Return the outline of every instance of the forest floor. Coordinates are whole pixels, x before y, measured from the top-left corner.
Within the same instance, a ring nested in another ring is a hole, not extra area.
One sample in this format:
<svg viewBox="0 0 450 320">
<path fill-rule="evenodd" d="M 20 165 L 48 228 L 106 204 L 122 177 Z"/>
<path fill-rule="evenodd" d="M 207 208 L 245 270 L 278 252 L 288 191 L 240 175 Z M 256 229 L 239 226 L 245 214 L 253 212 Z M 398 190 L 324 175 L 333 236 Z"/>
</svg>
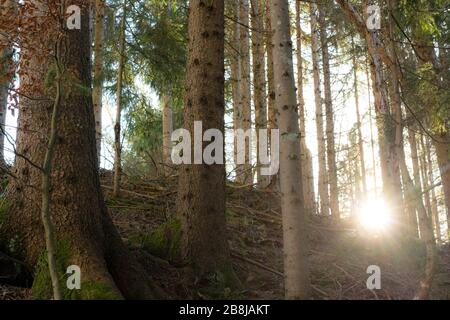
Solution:
<svg viewBox="0 0 450 320">
<path fill-rule="evenodd" d="M 229 183 L 227 190 L 227 226 L 234 270 L 243 284 L 238 291 L 225 288 L 220 292 L 209 293 L 200 285 L 192 286 L 188 269 L 165 260 L 148 251 L 145 245 L 137 240 L 150 234 L 166 222 L 174 209 L 176 194 L 176 179 L 145 181 L 130 179 L 124 182 L 122 197 L 118 199 L 111 197 L 111 183 L 109 174 L 103 173 L 102 182 L 110 213 L 124 240 L 141 262 L 156 283 L 166 294 L 168 299 L 209 299 L 213 298 L 234 299 L 283 299 L 283 264 L 281 219 L 279 198 L 271 192 L 250 190 Z M 311 229 L 309 233 L 311 281 L 314 299 L 412 299 L 417 290 L 424 267 L 425 248 L 417 240 L 399 244 L 379 236 L 371 236 L 360 231 L 349 221 L 342 221 L 338 225 L 329 219 L 315 217 L 310 222 Z M 432 289 L 432 299 L 450 299 L 450 245 L 439 247 L 439 259 Z M 0 300 L 15 299 L 28 299 L 31 290 L 1 285 L 0 278 Z M 369 265 L 378 265 L 381 269 L 381 290 L 368 290 L 366 283 L 369 276 L 366 272 Z"/>
</svg>

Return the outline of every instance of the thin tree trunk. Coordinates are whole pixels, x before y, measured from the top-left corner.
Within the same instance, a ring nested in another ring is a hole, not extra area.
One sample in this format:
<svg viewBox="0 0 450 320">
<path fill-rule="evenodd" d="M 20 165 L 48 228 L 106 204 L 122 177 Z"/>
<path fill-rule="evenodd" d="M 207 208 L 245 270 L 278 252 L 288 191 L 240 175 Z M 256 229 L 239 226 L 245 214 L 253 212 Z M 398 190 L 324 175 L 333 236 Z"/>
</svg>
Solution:
<svg viewBox="0 0 450 320">
<path fill-rule="evenodd" d="M 367 184 L 366 169 L 365 160 L 364 143 L 364 139 L 362 133 L 362 128 L 359 97 L 358 72 L 358 65 L 356 60 L 356 56 L 354 40 L 353 35 L 351 39 L 352 43 L 352 47 L 353 51 L 352 57 L 353 69 L 353 79 L 354 93 L 356 112 L 357 123 L 358 143 L 359 160 L 360 164 L 362 185 L 362 189 L 363 197 L 366 197 L 367 193 Z"/>
<path fill-rule="evenodd" d="M 270 1 L 266 0 L 266 37 L 267 59 L 267 69 L 268 103 L 268 130 L 278 129 L 278 113 L 276 109 L 275 102 L 274 72 L 273 63 L 273 50 L 271 36 L 272 29 L 271 24 L 270 5 Z M 274 191 L 279 190 L 279 172 L 271 177 L 269 188 Z"/>
<path fill-rule="evenodd" d="M 313 67 L 314 87 L 316 111 L 316 120 L 319 166 L 319 178 L 318 178 L 320 205 L 320 213 L 325 216 L 329 215 L 329 204 L 328 185 L 326 159 L 326 144 L 324 134 L 323 114 L 321 90 L 321 85 L 319 69 L 320 54 L 320 50 L 316 10 L 317 12 L 317 7 L 315 3 L 310 3 L 311 31 L 311 43 Z"/>
<path fill-rule="evenodd" d="M 258 186 L 263 187 L 267 186 L 267 177 L 261 175 L 261 165 L 259 161 L 260 147 L 260 142 L 259 129 L 267 129 L 267 107 L 265 99 L 265 74 L 263 34 L 264 35 L 263 15 L 264 9 L 262 0 L 252 0 L 251 24 L 252 26 L 252 46 L 253 68 L 253 79 L 255 116 L 256 142 L 257 158 L 256 169 Z M 269 150 L 262 150 L 262 152 L 266 152 Z"/>
<path fill-rule="evenodd" d="M 172 114 L 170 103 L 171 98 L 169 93 L 164 93 L 161 98 L 162 119 L 163 129 L 163 155 L 164 171 L 167 175 L 170 171 L 170 166 L 172 163 L 171 157 L 172 149 L 172 143 L 171 138 L 173 129 Z"/>
<path fill-rule="evenodd" d="M 231 55 L 231 68 L 233 108 L 233 130 L 235 131 L 243 127 L 242 122 L 241 97 L 241 65 L 240 40 L 240 0 L 235 0 L 233 8 L 235 21 L 233 31 L 233 38 L 232 42 L 234 50 Z M 239 178 L 244 169 L 242 164 L 237 164 L 237 140 L 235 136 L 233 145 L 235 167 L 235 171 L 237 179 L 235 180 L 239 181 Z"/>
<path fill-rule="evenodd" d="M 0 166 L 5 166 L 4 147 L 6 130 L 5 123 L 6 125 L 7 106 L 8 108 L 9 86 L 11 85 L 11 81 L 13 77 L 14 62 L 12 58 L 12 50 L 10 40 L 5 34 L 0 34 L 0 79 L 1 77 L 0 86 Z M 2 18 L 11 19 L 11 17 L 15 17 L 17 9 L 15 1 L 11 0 L 5 0 L 0 11 Z M 9 21 L 4 21 L 6 25 Z"/>
<path fill-rule="evenodd" d="M 439 135 L 440 141 L 433 141 L 440 170 L 441 179 L 444 193 L 444 201 L 447 214 L 448 237 L 450 238 L 450 143 L 447 141 L 450 141 L 450 133 Z"/>
<path fill-rule="evenodd" d="M 182 230 L 181 249 L 182 260 L 192 266 L 197 278 L 201 280 L 210 280 L 220 275 L 226 285 L 236 281 L 231 264 L 227 235 L 225 213 L 225 168 L 223 159 L 221 164 L 185 164 L 180 168 L 179 187 L 177 203 L 177 215 L 181 221 Z M 206 6 L 204 0 L 190 0 L 188 53 L 185 103 L 184 126 L 192 135 L 194 131 L 194 121 L 203 121 L 203 130 L 217 129 L 224 133 L 224 0 L 210 0 Z M 204 34 L 211 35 L 205 38 Z"/>
<path fill-rule="evenodd" d="M 418 154 L 417 149 L 417 143 L 415 133 L 413 129 L 408 129 L 408 135 L 409 143 L 411 151 L 411 157 L 413 169 L 414 184 L 418 189 L 421 185 L 420 170 Z M 410 225 L 413 236 L 418 237 L 418 225 L 416 207 L 413 207 L 413 210 L 410 211 Z M 421 190 L 418 191 L 421 192 Z M 418 196 L 420 195 L 415 195 Z"/>
<path fill-rule="evenodd" d="M 291 299 L 307 299 L 310 295 L 310 284 L 308 264 L 307 260 L 308 250 L 306 233 L 307 233 L 302 187 L 301 173 L 300 135 L 298 123 L 298 116 L 292 55 L 292 50 L 290 30 L 288 0 L 272 0 L 271 5 L 271 21 L 275 22 L 272 27 L 273 33 L 274 64 L 276 96 L 275 100 L 276 106 L 280 113 L 280 131 L 281 136 L 280 157 L 280 181 L 282 204 L 285 288 L 286 298 Z"/>
<path fill-rule="evenodd" d="M 302 35 L 301 12 L 300 2 L 296 1 L 296 24 L 297 46 L 297 83 L 299 112 L 300 124 L 301 146 L 302 181 L 305 207 L 306 212 L 310 215 L 314 214 L 316 210 L 315 205 L 315 198 L 314 181 L 312 161 L 312 157 L 306 143 L 306 116 L 303 85 L 303 68 L 302 45 Z"/>
<path fill-rule="evenodd" d="M 433 162 L 431 156 L 430 144 L 428 140 L 427 140 L 425 145 L 426 161 L 428 169 L 429 184 L 431 189 L 430 193 L 431 201 L 431 214 L 435 231 L 436 239 L 438 244 L 441 244 L 442 240 L 441 233 L 441 227 L 439 214 L 438 209 L 438 205 L 434 187 L 435 181 L 434 182 Z"/>
<path fill-rule="evenodd" d="M 240 44 L 241 66 L 240 91 L 241 96 L 240 107 L 241 113 L 238 115 L 241 117 L 242 125 L 241 129 L 245 131 L 251 129 L 251 93 L 250 60 L 250 44 L 249 29 L 250 25 L 249 14 L 249 0 L 241 0 L 240 7 Z M 252 147 L 251 140 L 246 139 L 245 148 L 245 163 L 242 167 L 243 171 L 238 173 L 238 181 L 243 184 L 247 185 L 253 183 L 253 176 L 251 160 L 248 154 L 252 152 Z"/>
<path fill-rule="evenodd" d="M 123 80 L 124 67 L 125 59 L 125 45 L 126 13 L 127 15 L 126 0 L 123 3 L 123 12 L 120 25 L 119 54 L 119 61 L 117 81 L 116 94 L 116 114 L 114 130 L 114 148 L 115 152 L 114 165 L 114 170 L 113 193 L 114 197 L 119 197 L 120 193 L 121 183 L 122 164 L 121 155 L 122 151 L 121 140 L 121 124 L 122 102 Z"/>
<path fill-rule="evenodd" d="M 369 109 L 369 119 L 371 146 L 371 151 L 373 170 L 373 174 L 374 192 L 376 197 L 378 192 L 377 174 L 377 170 L 375 153 L 375 144 L 374 131 L 373 118 L 373 114 L 372 112 L 373 106 L 371 102 L 371 95 L 372 97 L 371 90 L 372 92 L 371 87 L 369 71 L 370 68 L 368 64 L 368 59 L 366 55 L 366 64 L 365 71 L 366 75 L 367 89 Z"/>
<path fill-rule="evenodd" d="M 92 91 L 96 132 L 96 140 L 97 154 L 100 165 L 101 153 L 102 129 L 102 108 L 103 86 L 103 52 L 104 30 L 103 24 L 104 16 L 104 7 L 105 5 L 104 0 L 95 0 L 95 21 L 94 44 L 93 82 L 93 87 Z"/>
<path fill-rule="evenodd" d="M 326 143 L 328 171 L 328 181 L 330 188 L 329 198 L 330 202 L 331 216 L 336 220 L 340 219 L 339 204 L 339 192 L 337 178 L 336 153 L 335 148 L 334 123 L 334 116 L 332 100 L 331 82 L 330 59 L 328 44 L 327 28 L 325 16 L 325 9 L 323 4 L 320 3 L 318 19 L 320 32 L 320 40 L 321 46 L 323 67 L 324 83 L 324 91 L 326 115 L 326 131 L 327 143 Z"/>
</svg>

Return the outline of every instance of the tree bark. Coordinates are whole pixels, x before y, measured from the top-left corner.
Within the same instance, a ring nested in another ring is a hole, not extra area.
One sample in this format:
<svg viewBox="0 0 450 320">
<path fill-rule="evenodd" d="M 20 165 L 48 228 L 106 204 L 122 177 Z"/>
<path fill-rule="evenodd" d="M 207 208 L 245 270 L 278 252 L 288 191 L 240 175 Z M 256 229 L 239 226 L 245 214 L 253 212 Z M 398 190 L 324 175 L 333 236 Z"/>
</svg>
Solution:
<svg viewBox="0 0 450 320">
<path fill-rule="evenodd" d="M 327 143 L 326 143 L 328 171 L 329 194 L 331 215 L 334 219 L 339 220 L 340 218 L 339 201 L 339 193 L 337 175 L 335 143 L 334 126 L 334 117 L 332 97 L 331 84 L 330 58 L 328 46 L 327 24 L 325 17 L 325 8 L 322 2 L 319 7 L 319 13 L 318 18 L 320 34 L 320 40 L 321 46 L 323 67 L 324 83 L 324 90 L 326 117 L 326 131 Z"/>
<path fill-rule="evenodd" d="M 447 215 L 448 236 L 450 237 L 450 143 L 447 142 L 450 141 L 450 133 L 439 135 L 440 141 L 433 141 L 434 146 L 436 151 L 436 154 L 440 171 L 441 178 L 444 194 L 444 198 Z"/>
<path fill-rule="evenodd" d="M 221 276 L 226 283 L 235 281 L 230 259 L 230 252 L 228 246 L 225 213 L 225 167 L 222 160 L 222 164 L 185 164 L 180 168 L 179 189 L 177 203 L 177 216 L 181 219 L 182 231 L 181 251 L 182 259 L 192 266 L 195 273 L 199 279 L 209 279 Z M 202 0 L 191 0 L 190 4 L 188 53 L 185 104 L 184 126 L 192 135 L 194 131 L 194 121 L 203 121 L 203 130 L 217 129 L 224 133 L 224 0 L 213 0 L 206 3 Z"/>
<path fill-rule="evenodd" d="M 301 146 L 302 181 L 304 198 L 305 208 L 307 214 L 311 215 L 316 212 L 314 182 L 312 159 L 311 154 L 306 143 L 306 116 L 303 85 L 303 68 L 302 45 L 302 38 L 301 9 L 300 2 L 296 1 L 296 18 L 297 52 L 297 85 L 299 112 L 300 124 Z"/>
<path fill-rule="evenodd" d="M 420 170 L 418 154 L 417 149 L 417 142 L 414 130 L 410 129 L 408 131 L 408 138 L 411 151 L 411 157 L 413 169 L 413 178 L 414 184 L 417 188 L 421 188 L 421 183 Z M 410 213 L 410 222 L 411 234 L 416 237 L 418 237 L 418 225 L 416 207 L 413 207 Z M 421 194 L 422 190 L 418 190 Z"/>
<path fill-rule="evenodd" d="M 162 119 L 163 129 L 163 157 L 164 171 L 166 174 L 170 173 L 170 166 L 172 163 L 171 157 L 172 149 L 172 143 L 171 138 L 173 129 L 172 114 L 170 103 L 171 98 L 169 93 L 164 93 L 161 98 Z"/>
<path fill-rule="evenodd" d="M 329 216 L 329 201 L 326 156 L 326 144 L 324 134 L 323 113 L 320 76 L 319 68 L 320 54 L 320 50 L 317 20 L 316 11 L 317 13 L 317 5 L 311 2 L 310 6 L 311 28 L 311 43 L 313 67 L 314 87 L 315 96 L 316 116 L 317 139 L 318 145 L 319 171 L 318 186 L 319 184 L 320 213 L 325 216 Z"/>
<path fill-rule="evenodd" d="M 8 108 L 9 86 L 11 85 L 11 81 L 13 77 L 14 67 L 14 62 L 12 58 L 13 51 L 12 51 L 10 39 L 4 34 L 0 34 L 0 166 L 4 166 L 6 164 L 4 154 L 4 147 L 6 131 L 6 117 Z M 10 19 L 15 16 L 16 4 L 14 0 L 5 0 L 0 11 L 2 19 Z M 7 20 L 1 22 L 7 25 L 11 23 Z"/>
<path fill-rule="evenodd" d="M 94 48 L 93 79 L 93 88 L 92 92 L 95 122 L 96 128 L 96 140 L 97 154 L 100 165 L 101 159 L 102 124 L 102 108 L 103 86 L 103 52 L 104 30 L 103 24 L 104 22 L 104 7 L 105 5 L 104 0 L 95 0 L 95 15 Z"/>
<path fill-rule="evenodd" d="M 261 165 L 259 160 L 260 148 L 260 142 L 259 129 L 267 129 L 267 107 L 265 99 L 265 73 L 263 35 L 264 35 L 263 10 L 263 0 L 252 0 L 251 22 L 252 30 L 252 47 L 253 69 L 253 78 L 255 117 L 256 141 L 257 158 L 256 169 L 257 183 L 260 188 L 267 186 L 267 177 L 261 175 Z M 266 152 L 269 150 L 262 150 L 262 152 Z"/>
<path fill-rule="evenodd" d="M 434 187 L 435 183 L 434 179 L 433 162 L 431 156 L 430 144 L 428 139 L 425 144 L 426 161 L 428 173 L 429 180 L 429 184 L 431 189 L 430 191 L 431 208 L 430 210 L 433 223 L 435 230 L 435 236 L 438 244 L 442 244 L 441 228 L 440 219 L 438 209 L 438 205 Z"/>
<path fill-rule="evenodd" d="M 366 197 L 367 193 L 367 186 L 366 167 L 365 160 L 364 143 L 364 139 L 362 133 L 362 128 L 361 117 L 359 96 L 358 73 L 358 65 L 356 57 L 355 47 L 353 35 L 351 39 L 352 43 L 352 47 L 353 51 L 352 57 L 353 71 L 353 82 L 355 103 L 357 123 L 358 144 L 359 160 L 360 164 L 361 174 L 362 189 L 363 197 Z"/>
<path fill-rule="evenodd" d="M 116 113 L 114 131 L 114 148 L 115 152 L 114 163 L 113 192 L 114 197 L 119 197 L 120 195 L 122 168 L 122 162 L 121 155 L 122 157 L 121 134 L 121 122 L 122 104 L 123 78 L 125 58 L 125 40 L 126 18 L 127 10 L 126 6 L 127 4 L 126 0 L 124 0 L 123 5 L 123 11 L 120 25 L 119 46 L 119 62 L 117 79 L 116 94 Z"/>
<path fill-rule="evenodd" d="M 308 264 L 307 260 L 308 250 L 306 233 L 307 233 L 304 204 L 303 199 L 300 144 L 300 135 L 298 123 L 298 110 L 295 89 L 295 81 L 293 68 L 292 47 L 289 18 L 289 6 L 287 0 L 272 0 L 270 6 L 272 26 L 272 40 L 274 52 L 275 100 L 276 107 L 280 114 L 280 131 L 281 136 L 280 157 L 280 180 L 283 227 L 284 262 L 285 286 L 285 294 L 287 299 L 307 299 L 310 295 L 310 284 Z"/>
<path fill-rule="evenodd" d="M 241 0 L 240 5 L 240 19 L 239 23 L 240 27 L 240 50 L 241 62 L 240 95 L 240 114 L 242 126 L 240 129 L 247 130 L 251 129 L 251 93 L 250 60 L 250 44 L 249 29 L 250 25 L 249 14 L 249 0 Z M 245 163 L 242 167 L 242 172 L 237 172 L 238 176 L 238 181 L 242 184 L 248 185 L 253 183 L 253 176 L 251 160 L 249 156 L 252 149 L 252 145 L 251 140 L 246 139 L 245 148 Z"/>
<path fill-rule="evenodd" d="M 78 87 L 89 88 L 91 84 L 91 72 L 89 27 L 65 32 L 66 44 L 64 54 L 67 73 L 60 106 L 59 127 L 56 140 L 52 168 L 51 206 L 52 220 L 56 234 L 57 250 L 56 258 L 61 274 L 65 274 L 67 266 L 78 265 L 82 271 L 81 290 L 74 292 L 64 292 L 64 298 L 97 299 L 127 298 L 134 299 L 154 297 L 151 284 L 144 271 L 124 245 L 107 212 L 100 187 L 95 141 L 95 124 L 93 112 L 92 97 Z M 37 100 L 23 98 L 20 103 L 17 147 L 18 155 L 14 169 L 18 179 L 11 179 L 6 192 L 10 206 L 0 232 L 0 238 L 5 243 L 14 243 L 22 260 L 35 271 L 33 295 L 38 298 L 51 298 L 51 285 L 46 266 L 41 263 L 46 251 L 44 231 L 39 215 L 40 209 L 42 171 L 36 164 L 43 164 L 52 111 L 51 104 L 53 88 L 47 88 L 42 81 L 52 69 L 50 54 L 34 51 L 45 41 L 45 48 L 52 51 L 55 32 L 47 27 L 57 24 L 53 21 L 45 23 L 33 16 L 24 19 L 24 25 L 33 21 L 44 33 L 40 36 L 33 37 L 30 46 L 22 48 L 22 59 L 29 59 L 34 68 L 21 74 L 21 90 L 27 96 L 42 98 Z M 81 23 L 85 26 L 89 25 L 89 12 L 81 0 L 72 2 L 82 8 Z"/>
<path fill-rule="evenodd" d="M 241 75 L 242 71 L 241 66 L 240 39 L 240 0 L 235 0 L 233 7 L 235 23 L 234 23 L 232 44 L 234 49 L 231 54 L 231 72 L 233 108 L 233 129 L 236 133 L 236 130 L 243 127 L 242 124 L 241 96 Z M 244 170 L 242 165 L 237 163 L 237 141 L 235 136 L 234 143 L 234 158 L 235 166 L 236 180 L 239 181 L 239 177 Z"/>
<path fill-rule="evenodd" d="M 274 69 L 273 68 L 273 50 L 271 37 L 272 27 L 270 11 L 270 1 L 266 0 L 266 37 L 267 59 L 267 69 L 268 103 L 268 130 L 278 129 L 278 117 L 279 115 L 275 105 Z M 279 172 L 275 175 L 271 176 L 271 179 L 269 187 L 272 191 L 279 191 Z"/>
</svg>

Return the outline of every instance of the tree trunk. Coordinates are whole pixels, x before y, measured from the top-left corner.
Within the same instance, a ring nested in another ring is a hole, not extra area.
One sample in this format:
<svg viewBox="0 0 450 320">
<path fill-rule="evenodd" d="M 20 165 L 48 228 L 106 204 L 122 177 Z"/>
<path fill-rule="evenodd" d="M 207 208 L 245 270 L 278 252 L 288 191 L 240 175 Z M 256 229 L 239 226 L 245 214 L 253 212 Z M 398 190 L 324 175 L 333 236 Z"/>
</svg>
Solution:
<svg viewBox="0 0 450 320">
<path fill-rule="evenodd" d="M 420 188 L 418 191 L 421 195 L 422 190 L 421 189 L 421 184 L 420 171 L 419 161 L 417 149 L 417 143 L 415 133 L 413 129 L 408 129 L 408 135 L 409 143 L 411 151 L 411 157 L 413 169 L 414 184 L 416 188 Z M 413 210 L 410 211 L 410 221 L 411 235 L 418 238 L 418 230 L 417 211 L 416 213 L 417 208 L 411 206 Z"/>
<path fill-rule="evenodd" d="M 268 97 L 268 130 L 278 129 L 278 113 L 275 106 L 275 93 L 274 80 L 273 57 L 273 50 L 271 36 L 272 29 L 271 26 L 270 1 L 266 0 L 266 37 L 267 59 L 267 75 Z M 273 191 L 279 191 L 279 173 L 278 173 L 270 177 L 271 181 L 269 187 Z"/>
<path fill-rule="evenodd" d="M 316 10 L 317 12 L 317 7 L 315 3 L 311 3 L 310 6 L 311 28 L 311 43 L 313 67 L 314 87 L 316 111 L 316 122 L 318 146 L 319 180 L 318 178 L 320 205 L 320 213 L 325 216 L 329 216 L 329 204 L 328 185 L 326 159 L 326 144 L 324 136 L 323 111 L 322 104 L 320 73 L 319 72 L 320 50 Z"/>
<path fill-rule="evenodd" d="M 241 0 L 240 5 L 240 45 L 241 67 L 240 90 L 241 98 L 240 105 L 241 117 L 242 125 L 241 129 L 245 131 L 251 129 L 251 90 L 250 83 L 251 85 L 250 70 L 250 44 L 249 29 L 250 25 L 249 14 L 249 0 Z M 253 176 L 251 160 L 249 156 L 252 149 L 251 139 L 246 139 L 245 148 L 245 163 L 242 167 L 242 172 L 238 172 L 238 181 L 243 184 L 253 184 Z"/>
<path fill-rule="evenodd" d="M 393 213 L 393 219 L 397 222 L 402 222 L 402 189 L 400 175 L 398 148 L 395 144 L 396 136 L 396 128 L 394 119 L 396 115 L 391 113 L 386 88 L 383 66 L 383 61 L 388 66 L 391 72 L 396 79 L 400 79 L 398 67 L 387 54 L 386 50 L 381 43 L 376 30 L 368 30 L 365 23 L 367 16 L 363 18 L 347 0 L 336 0 L 346 14 L 352 21 L 361 35 L 366 39 L 369 54 L 371 58 L 370 65 L 376 109 L 378 119 L 380 155 L 382 174 L 384 199 Z M 363 6 L 363 11 L 367 14 L 367 3 Z"/>
<path fill-rule="evenodd" d="M 301 147 L 302 180 L 304 199 L 306 213 L 310 215 L 314 214 L 316 210 L 315 205 L 315 199 L 314 180 L 311 154 L 306 143 L 306 116 L 303 85 L 303 68 L 302 45 L 301 9 L 300 2 L 296 1 L 296 24 L 297 46 L 297 86 L 300 123 Z"/>
<path fill-rule="evenodd" d="M 8 39 L 4 34 L 0 34 L 0 167 L 5 166 L 4 148 L 6 129 L 5 125 L 6 123 L 6 118 L 8 107 L 9 87 L 14 75 L 14 62 L 12 58 L 13 52 L 11 46 L 11 39 Z M 0 9 L 0 14 L 5 21 L 1 21 L 6 25 L 11 24 L 10 20 L 5 20 L 16 16 L 16 5 L 14 0 L 6 0 L 2 5 L 2 9 Z"/>
<path fill-rule="evenodd" d="M 119 46 L 119 62 L 117 79 L 116 96 L 116 113 L 114 131 L 114 147 L 115 153 L 114 164 L 113 193 L 114 197 L 119 197 L 120 193 L 120 189 L 122 169 L 122 162 L 121 155 L 122 157 L 121 134 L 121 121 L 122 105 L 123 77 L 125 58 L 125 40 L 126 18 L 127 11 L 126 4 L 126 0 L 124 0 L 123 5 L 123 12 L 120 25 Z"/>
<path fill-rule="evenodd" d="M 182 225 L 181 258 L 193 267 L 194 271 L 199 279 L 210 279 L 221 277 L 226 282 L 233 282 L 234 275 L 231 264 L 227 236 L 225 213 L 225 168 L 223 159 L 221 164 L 185 164 L 180 168 L 179 189 L 177 203 L 177 213 Z M 206 5 L 203 0 L 191 0 L 190 4 L 188 53 L 185 104 L 184 126 L 192 135 L 194 131 L 194 121 L 203 121 L 203 130 L 217 129 L 224 133 L 224 0 L 212 0 Z"/>
<path fill-rule="evenodd" d="M 352 57 L 353 69 L 353 81 L 354 93 L 356 112 L 357 124 L 358 144 L 359 160 L 361 172 L 361 176 L 362 188 L 363 197 L 366 197 L 367 193 L 367 188 L 366 167 L 365 160 L 364 143 L 364 139 L 362 133 L 362 128 L 360 108 L 359 97 L 358 72 L 358 66 L 356 58 L 355 45 L 353 35 L 351 39 L 352 43 L 352 47 L 353 51 Z"/>
<path fill-rule="evenodd" d="M 368 59 L 366 55 L 366 64 L 365 71 L 366 75 L 367 89 L 369 109 L 369 124 L 371 144 L 371 153 L 373 170 L 372 175 L 373 173 L 374 192 L 376 197 L 378 193 L 377 170 L 375 152 L 375 144 L 373 119 L 373 115 L 372 110 L 373 110 L 373 106 L 371 102 L 371 95 L 372 97 L 371 90 L 372 92 L 371 87 L 369 71 L 370 68 L 368 64 Z"/>
<path fill-rule="evenodd" d="M 232 46 L 234 49 L 231 54 L 231 74 L 232 88 L 233 110 L 233 130 L 235 131 L 243 127 L 242 124 L 241 96 L 241 64 L 240 41 L 240 0 L 235 0 L 233 7 L 235 23 L 234 22 Z M 235 136 L 233 145 L 235 167 L 236 179 L 239 182 L 239 177 L 244 170 L 243 165 L 241 164 L 237 164 L 237 141 Z"/>
<path fill-rule="evenodd" d="M 431 189 L 430 191 L 431 203 L 431 215 L 435 229 L 436 240 L 439 245 L 442 241 L 441 232 L 441 227 L 437 200 L 435 192 L 435 186 L 433 167 L 433 162 L 431 156 L 430 144 L 428 140 L 427 140 L 425 145 L 426 161 L 428 171 L 429 183 Z"/>
<path fill-rule="evenodd" d="M 162 119 L 163 129 L 163 157 L 164 171 L 167 175 L 170 171 L 170 166 L 172 163 L 171 157 L 172 149 L 172 143 L 171 139 L 173 128 L 172 115 L 172 111 L 170 106 L 170 102 L 171 98 L 169 93 L 164 93 L 161 98 Z"/>
<path fill-rule="evenodd" d="M 263 35 L 264 35 L 263 14 L 263 0 L 252 0 L 252 10 L 251 14 L 252 32 L 252 46 L 253 68 L 253 78 L 255 117 L 256 140 L 257 160 L 256 169 L 258 186 L 263 187 L 267 186 L 267 177 L 261 175 L 261 165 L 259 161 L 260 147 L 260 142 L 259 129 L 267 129 L 267 108 L 265 98 L 265 73 Z M 262 152 L 266 152 L 269 150 L 262 150 Z"/>
<path fill-rule="evenodd" d="M 67 266 L 79 265 L 82 272 L 81 290 L 69 292 L 64 289 L 64 298 L 96 299 L 133 298 L 151 298 L 153 293 L 144 271 L 125 247 L 107 212 L 100 186 L 95 140 L 95 126 L 91 96 L 76 88 L 82 87 L 89 88 L 91 83 L 89 27 L 78 30 L 64 32 L 67 45 L 64 53 L 67 70 L 65 93 L 61 98 L 59 123 L 52 166 L 51 206 L 52 220 L 55 227 L 57 247 L 56 256 L 60 274 L 65 274 Z M 31 59 L 32 70 L 23 70 L 21 77 L 21 90 L 25 95 L 42 98 L 38 100 L 21 99 L 17 142 L 18 155 L 14 170 L 19 179 L 11 179 L 7 192 L 9 208 L 0 232 L 0 238 L 6 243 L 13 243 L 20 259 L 35 270 L 33 294 L 36 298 L 51 298 L 52 293 L 50 279 L 45 261 L 46 251 L 44 229 L 40 220 L 40 201 L 42 194 L 40 189 L 42 173 L 36 164 L 43 164 L 52 111 L 52 98 L 48 91 L 53 92 L 53 88 L 47 88 L 42 81 L 53 68 L 49 53 L 35 50 L 44 41 L 49 51 L 53 48 L 56 30 L 49 30 L 48 26 L 57 25 L 56 21 L 45 22 L 35 16 L 23 20 L 24 25 L 33 22 L 46 34 L 31 39 L 30 46 L 22 48 L 22 59 Z M 89 25 L 89 11 L 82 1 L 74 1 L 82 10 L 81 25 Z"/>
<path fill-rule="evenodd" d="M 436 150 L 436 155 L 438 160 L 438 164 L 440 169 L 441 180 L 444 193 L 444 198 L 447 216 L 448 235 L 450 239 L 450 143 L 447 142 L 450 141 L 450 133 L 446 133 L 439 136 L 439 137 L 442 142 L 433 141 L 434 146 Z"/>
<path fill-rule="evenodd" d="M 340 219 L 339 204 L 339 194 L 337 178 L 336 153 L 335 148 L 334 123 L 334 116 L 332 100 L 330 63 L 330 59 L 328 45 L 327 26 L 325 16 L 325 9 L 323 4 L 320 4 L 318 18 L 320 33 L 320 39 L 322 55 L 324 82 L 325 110 L 326 108 L 326 133 L 327 141 L 326 148 L 327 152 L 328 176 L 328 181 L 330 188 L 330 202 L 331 216 L 336 220 Z"/>
<path fill-rule="evenodd" d="M 94 44 L 93 84 L 92 92 L 96 132 L 96 140 L 97 154 L 100 165 L 101 159 L 102 124 L 102 108 L 103 86 L 103 52 L 104 30 L 103 24 L 104 16 L 104 7 L 105 5 L 104 0 L 95 0 L 95 21 Z"/>
<path fill-rule="evenodd" d="M 272 40 L 274 52 L 275 99 L 276 108 L 280 113 L 280 131 L 281 136 L 280 157 L 280 180 L 283 229 L 284 259 L 285 288 L 286 298 L 291 299 L 307 299 L 310 295 L 310 284 L 307 257 L 308 253 L 307 238 L 307 231 L 301 180 L 302 174 L 301 170 L 300 137 L 298 122 L 298 115 L 292 57 L 292 47 L 289 22 L 289 6 L 287 0 L 272 0 L 271 5 L 271 21 L 275 22 L 272 26 Z"/>
</svg>

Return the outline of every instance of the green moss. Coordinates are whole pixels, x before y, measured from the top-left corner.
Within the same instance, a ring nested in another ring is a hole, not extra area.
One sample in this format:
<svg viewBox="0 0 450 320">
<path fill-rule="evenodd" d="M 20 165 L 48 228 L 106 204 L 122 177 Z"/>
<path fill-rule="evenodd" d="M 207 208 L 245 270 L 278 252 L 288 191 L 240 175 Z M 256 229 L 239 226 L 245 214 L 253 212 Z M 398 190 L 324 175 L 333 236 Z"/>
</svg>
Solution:
<svg viewBox="0 0 450 320">
<path fill-rule="evenodd" d="M 103 283 L 93 282 L 81 282 L 81 290 L 74 290 L 70 291 L 70 299 L 73 300 L 121 300 L 122 298 L 117 294 L 115 290 L 108 285 Z"/>
<path fill-rule="evenodd" d="M 40 256 L 36 267 L 32 289 L 32 295 L 34 299 L 39 300 L 50 300 L 53 296 L 53 291 L 51 281 L 51 277 L 49 272 L 47 252 L 45 250 Z M 60 278 L 60 283 L 64 285 L 64 278 L 70 255 L 70 244 L 66 241 L 58 241 L 56 248 L 56 265 L 58 274 Z M 65 297 L 70 294 L 65 286 L 61 286 L 63 291 L 63 296 Z"/>
<path fill-rule="evenodd" d="M 89 281 L 81 282 L 81 290 L 69 290 L 66 285 L 67 278 L 66 269 L 70 264 L 69 261 L 71 254 L 71 249 L 68 241 L 61 241 L 57 243 L 56 256 L 56 261 L 58 272 L 60 279 L 60 283 L 64 300 L 117 300 L 122 299 L 115 290 L 108 285 L 103 283 Z M 38 261 L 34 278 L 32 289 L 32 298 L 38 300 L 50 300 L 53 296 L 53 292 L 48 265 L 47 253 L 45 250 L 41 255 Z"/>
<path fill-rule="evenodd" d="M 169 261 L 177 261 L 180 256 L 180 246 L 182 230 L 181 225 L 181 221 L 178 219 L 171 219 L 162 225 L 149 235 L 144 235 L 133 237 L 129 240 L 140 245 L 149 252 L 154 255 Z"/>
</svg>

